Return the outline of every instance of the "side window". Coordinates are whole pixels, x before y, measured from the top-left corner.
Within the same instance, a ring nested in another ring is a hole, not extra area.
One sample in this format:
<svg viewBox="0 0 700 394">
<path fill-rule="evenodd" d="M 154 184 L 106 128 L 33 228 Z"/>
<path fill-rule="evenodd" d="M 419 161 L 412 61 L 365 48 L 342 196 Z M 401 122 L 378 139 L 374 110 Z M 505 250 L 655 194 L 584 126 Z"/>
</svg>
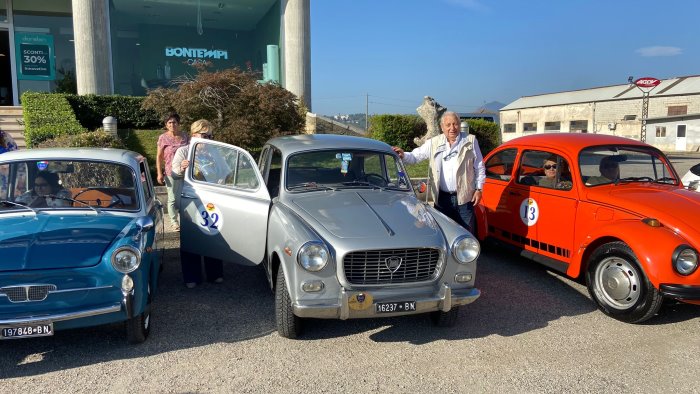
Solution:
<svg viewBox="0 0 700 394">
<path fill-rule="evenodd" d="M 525 151 L 522 155 L 518 177 L 518 183 L 522 184 L 562 190 L 570 190 L 572 187 L 572 180 L 568 162 L 561 156 L 550 152 L 549 151 Z"/>
<path fill-rule="evenodd" d="M 270 168 L 266 180 L 269 193 L 271 198 L 278 196 L 280 187 L 280 179 L 282 163 L 282 159 L 281 152 L 277 149 L 271 148 L 267 151 L 271 153 L 271 159 L 269 164 Z"/>
<path fill-rule="evenodd" d="M 152 185 L 149 181 L 148 169 L 145 162 L 141 162 L 139 167 L 140 175 L 140 179 L 146 200 L 146 201 L 150 201 L 153 195 Z"/>
<path fill-rule="evenodd" d="M 232 182 L 233 186 L 246 189 L 256 189 L 259 187 L 258 180 L 255 173 L 255 163 L 249 161 L 248 157 L 237 153 L 238 156 Z"/>
<path fill-rule="evenodd" d="M 509 181 L 511 178 L 517 151 L 516 149 L 508 149 L 493 155 L 485 164 L 486 174 L 486 178 Z"/>
</svg>

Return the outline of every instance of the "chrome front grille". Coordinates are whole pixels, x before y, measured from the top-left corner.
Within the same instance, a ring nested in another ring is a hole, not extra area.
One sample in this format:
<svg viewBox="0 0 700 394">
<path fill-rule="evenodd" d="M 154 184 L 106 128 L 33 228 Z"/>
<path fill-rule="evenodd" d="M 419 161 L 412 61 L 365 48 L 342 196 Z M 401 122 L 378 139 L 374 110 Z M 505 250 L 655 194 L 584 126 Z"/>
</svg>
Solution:
<svg viewBox="0 0 700 394">
<path fill-rule="evenodd" d="M 47 297 L 49 292 L 57 289 L 56 285 L 43 284 L 41 285 L 9 286 L 0 288 L 0 294 L 3 294 L 8 297 L 10 301 L 14 303 L 44 301 Z"/>
<path fill-rule="evenodd" d="M 370 250 L 351 252 L 344 257 L 343 266 L 346 279 L 351 283 L 357 285 L 370 285 L 389 284 L 412 283 L 433 280 L 437 276 L 440 260 L 440 250 L 431 248 L 412 248 L 406 249 Z"/>
</svg>

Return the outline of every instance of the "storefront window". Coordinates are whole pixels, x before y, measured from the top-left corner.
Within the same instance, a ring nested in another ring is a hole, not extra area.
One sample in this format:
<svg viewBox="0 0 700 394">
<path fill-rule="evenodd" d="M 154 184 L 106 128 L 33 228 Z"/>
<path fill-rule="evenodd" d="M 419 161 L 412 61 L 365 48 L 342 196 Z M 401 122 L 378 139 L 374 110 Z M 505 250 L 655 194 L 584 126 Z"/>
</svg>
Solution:
<svg viewBox="0 0 700 394">
<path fill-rule="evenodd" d="M 148 89 L 170 86 L 180 80 L 196 75 L 197 71 L 192 65 L 206 62 L 210 71 L 236 67 L 246 70 L 262 72 L 263 65 L 267 60 L 267 45 L 280 45 L 280 0 L 258 0 L 255 5 L 244 10 L 224 2 L 145 2 L 138 0 L 112 0 L 110 11 L 112 56 L 115 94 L 128 95 L 145 95 Z"/>
<path fill-rule="evenodd" d="M 25 91 L 52 92 L 60 89 L 64 86 L 75 86 L 73 81 L 75 77 L 75 52 L 73 42 L 73 30 L 71 0 L 53 0 L 49 1 L 31 0 L 14 0 L 12 4 L 13 8 L 13 22 L 15 37 L 15 65 L 17 73 L 18 90 L 19 96 Z M 0 96 L 3 91 L 0 87 Z"/>
</svg>

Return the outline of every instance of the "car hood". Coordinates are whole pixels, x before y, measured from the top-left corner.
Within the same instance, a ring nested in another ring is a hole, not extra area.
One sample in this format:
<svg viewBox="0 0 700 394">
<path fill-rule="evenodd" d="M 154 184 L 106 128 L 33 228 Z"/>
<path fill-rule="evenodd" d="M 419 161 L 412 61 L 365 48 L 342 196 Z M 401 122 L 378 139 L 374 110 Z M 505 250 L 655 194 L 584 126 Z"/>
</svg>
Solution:
<svg viewBox="0 0 700 394">
<path fill-rule="evenodd" d="M 82 216 L 70 215 L 49 215 L 40 213 L 34 216 L 13 217 L 0 219 L 0 271 L 76 268 L 93 266 L 99 263 L 104 253 L 117 236 L 132 219 L 128 217 L 108 216 L 103 214 Z"/>
<path fill-rule="evenodd" d="M 435 220 L 422 203 L 417 200 L 414 195 L 409 193 L 380 190 L 343 190 L 334 192 L 331 196 L 325 193 L 302 194 L 292 199 L 293 204 L 298 208 L 299 214 L 308 221 L 314 221 L 335 237 L 342 238 L 369 238 L 373 239 L 390 238 L 396 239 L 413 238 L 443 238 Z"/>
<path fill-rule="evenodd" d="M 626 210 L 634 212 L 643 217 L 649 217 L 658 219 L 666 226 L 676 228 L 683 233 L 697 233 L 698 223 L 700 223 L 700 193 L 695 192 L 674 186 L 660 185 L 618 184 L 593 188 L 587 195 L 589 200 L 607 205 L 613 205 Z"/>
</svg>

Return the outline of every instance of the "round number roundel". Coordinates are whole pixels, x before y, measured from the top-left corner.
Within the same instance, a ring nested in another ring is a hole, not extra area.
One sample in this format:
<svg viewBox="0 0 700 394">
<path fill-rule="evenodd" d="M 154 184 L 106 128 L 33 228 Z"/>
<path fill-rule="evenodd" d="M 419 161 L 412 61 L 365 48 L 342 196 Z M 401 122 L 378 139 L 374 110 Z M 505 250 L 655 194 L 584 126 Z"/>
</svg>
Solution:
<svg viewBox="0 0 700 394">
<path fill-rule="evenodd" d="M 212 203 L 208 203 L 200 208 L 200 216 L 198 220 L 198 226 L 201 231 L 208 235 L 217 235 L 223 227 L 224 222 L 223 217 L 220 210 Z"/>
<path fill-rule="evenodd" d="M 519 212 L 522 222 L 528 226 L 532 226 L 535 225 L 539 217 L 539 210 L 537 202 L 531 198 L 526 198 L 521 203 Z"/>
</svg>

